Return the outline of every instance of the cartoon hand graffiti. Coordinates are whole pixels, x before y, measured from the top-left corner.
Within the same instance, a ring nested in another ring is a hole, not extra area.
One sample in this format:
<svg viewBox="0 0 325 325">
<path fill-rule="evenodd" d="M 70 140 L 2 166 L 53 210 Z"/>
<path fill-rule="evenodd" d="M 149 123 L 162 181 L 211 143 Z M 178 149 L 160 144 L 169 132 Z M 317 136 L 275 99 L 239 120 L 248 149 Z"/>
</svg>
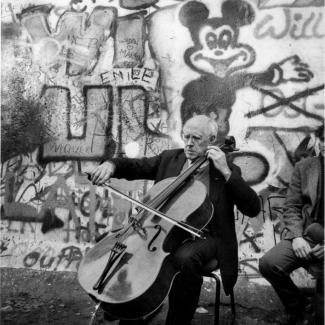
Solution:
<svg viewBox="0 0 325 325">
<path fill-rule="evenodd" d="M 279 72 L 279 78 L 278 82 L 292 81 L 299 82 L 307 82 L 312 79 L 313 75 L 313 74 L 310 70 L 308 64 L 302 62 L 299 56 L 295 55 L 293 56 L 285 59 L 280 62 L 273 67 Z"/>
</svg>

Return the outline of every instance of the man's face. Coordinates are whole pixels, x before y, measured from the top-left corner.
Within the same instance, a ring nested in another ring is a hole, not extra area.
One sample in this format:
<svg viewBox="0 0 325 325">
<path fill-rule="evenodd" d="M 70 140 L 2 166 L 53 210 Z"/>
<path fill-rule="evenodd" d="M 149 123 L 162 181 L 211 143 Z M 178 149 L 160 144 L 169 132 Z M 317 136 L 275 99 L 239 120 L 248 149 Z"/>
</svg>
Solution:
<svg viewBox="0 0 325 325">
<path fill-rule="evenodd" d="M 183 140 L 185 145 L 184 150 L 186 158 L 192 161 L 201 156 L 205 155 L 207 148 L 209 144 L 209 140 L 208 131 L 206 125 L 197 121 L 191 121 L 186 123 L 183 129 L 183 135 L 182 133 Z"/>
</svg>

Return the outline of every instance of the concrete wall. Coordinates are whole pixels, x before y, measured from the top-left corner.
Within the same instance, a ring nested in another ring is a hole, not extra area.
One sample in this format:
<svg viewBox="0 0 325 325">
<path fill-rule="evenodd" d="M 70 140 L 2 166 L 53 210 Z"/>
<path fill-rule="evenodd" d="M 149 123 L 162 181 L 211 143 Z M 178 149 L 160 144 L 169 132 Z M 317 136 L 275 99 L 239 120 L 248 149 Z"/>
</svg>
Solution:
<svg viewBox="0 0 325 325">
<path fill-rule="evenodd" d="M 118 229 L 127 219 L 132 206 L 107 190 L 90 185 L 80 173 L 105 157 L 117 156 L 124 152 L 131 156 L 152 156 L 167 148 L 179 146 L 182 121 L 195 113 L 205 113 L 216 119 L 220 127 L 220 142 L 227 135 L 234 135 L 240 150 L 233 155 L 234 160 L 242 169 L 244 177 L 260 195 L 262 211 L 253 221 L 237 212 L 236 228 L 238 236 L 240 261 L 240 275 L 259 280 L 257 265 L 258 258 L 279 241 L 280 220 L 283 202 L 294 164 L 301 154 L 312 151 L 314 131 L 322 122 L 324 110 L 324 16 L 324 2 L 315 0 L 254 0 L 249 2 L 195 1 L 134 0 L 106 1 L 102 0 L 42 1 L 14 1 L 2 1 L 2 127 L 1 202 L 1 266 L 75 271 L 85 251 L 92 246 L 95 237 L 103 232 Z M 151 183 L 118 181 L 115 185 L 134 197 L 141 198 Z M 296 278 L 304 285 L 303 272 Z"/>
</svg>

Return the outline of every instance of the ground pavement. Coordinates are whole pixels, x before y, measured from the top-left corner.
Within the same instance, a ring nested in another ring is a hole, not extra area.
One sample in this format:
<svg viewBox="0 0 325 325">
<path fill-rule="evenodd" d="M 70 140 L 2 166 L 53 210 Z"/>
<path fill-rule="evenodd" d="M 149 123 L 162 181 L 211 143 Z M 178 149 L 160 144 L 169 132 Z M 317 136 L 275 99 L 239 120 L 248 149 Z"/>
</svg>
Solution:
<svg viewBox="0 0 325 325">
<path fill-rule="evenodd" d="M 83 290 L 78 283 L 76 273 L 70 272 L 57 272 L 39 271 L 24 269 L 0 268 L 1 276 L 1 325 L 18 325 L 22 324 L 41 325 L 51 324 L 56 325 L 85 325 L 89 324 L 91 314 L 94 310 L 94 303 Z M 260 325 L 283 324 L 284 320 L 282 305 L 270 286 L 257 284 L 242 277 L 238 280 L 235 289 L 236 315 L 236 325 Z M 192 325 L 213 325 L 214 283 L 206 282 L 201 293 L 200 305 L 193 321 Z M 229 300 L 223 293 L 221 298 L 220 319 L 220 324 L 230 324 L 231 316 Z M 167 303 L 165 303 L 160 313 L 152 319 L 150 325 L 163 325 L 166 315 Z M 103 320 L 103 315 L 100 311 L 95 324 L 107 325 L 111 324 Z M 111 321 L 112 325 L 117 323 Z"/>
</svg>

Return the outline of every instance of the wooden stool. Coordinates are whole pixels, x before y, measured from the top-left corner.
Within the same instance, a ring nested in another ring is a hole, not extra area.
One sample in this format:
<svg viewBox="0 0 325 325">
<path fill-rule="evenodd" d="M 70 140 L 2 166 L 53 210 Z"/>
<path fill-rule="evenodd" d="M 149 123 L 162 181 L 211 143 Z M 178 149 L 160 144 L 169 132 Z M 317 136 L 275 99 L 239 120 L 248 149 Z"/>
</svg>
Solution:
<svg viewBox="0 0 325 325">
<path fill-rule="evenodd" d="M 201 274 L 205 277 L 208 277 L 214 279 L 216 283 L 215 299 L 214 312 L 214 325 L 218 325 L 219 323 L 219 314 L 221 286 L 221 281 L 219 276 L 213 272 L 217 270 L 219 267 L 217 259 L 213 259 L 205 265 L 203 270 L 203 274 Z M 230 294 L 230 302 L 231 306 L 232 318 L 231 324 L 233 324 L 235 320 L 236 313 L 235 308 L 234 294 L 233 291 Z"/>
</svg>

